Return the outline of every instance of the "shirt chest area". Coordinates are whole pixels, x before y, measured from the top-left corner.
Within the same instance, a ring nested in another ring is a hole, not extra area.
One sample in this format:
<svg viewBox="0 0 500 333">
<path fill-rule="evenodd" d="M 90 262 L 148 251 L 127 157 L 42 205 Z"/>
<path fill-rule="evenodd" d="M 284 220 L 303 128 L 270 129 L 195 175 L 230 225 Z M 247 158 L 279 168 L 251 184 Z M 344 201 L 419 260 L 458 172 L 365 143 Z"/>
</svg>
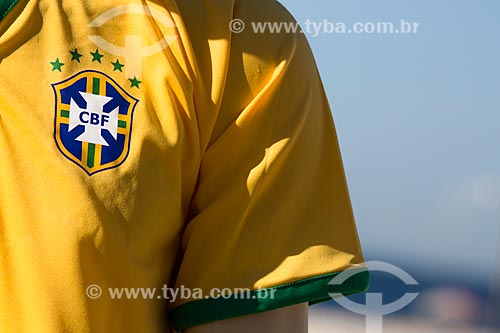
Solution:
<svg viewBox="0 0 500 333">
<path fill-rule="evenodd" d="M 184 141 L 191 131 L 189 123 L 185 121 L 187 109 L 177 103 L 166 93 L 173 84 L 168 70 L 152 72 L 146 67 L 132 75 L 125 70 L 126 60 L 105 51 L 88 47 L 69 47 L 54 51 L 45 48 L 39 56 L 30 56 L 31 50 L 22 49 L 0 62 L 0 72 L 2 77 L 0 100 L 0 147 L 9 156 L 0 163 L 2 176 L 22 179 L 23 184 L 56 192 L 70 183 L 80 198 L 85 193 L 103 200 L 111 210 L 118 205 L 138 205 L 139 200 L 153 201 L 161 198 L 163 206 L 169 196 L 178 196 L 182 190 L 179 186 L 182 169 L 181 160 L 186 161 Z M 180 89 L 176 96 L 182 96 L 184 90 Z"/>
<path fill-rule="evenodd" d="M 107 70 L 85 69 L 41 77 L 17 74 L 13 71 L 2 71 L 4 79 L 2 95 L 0 99 L 0 111 L 2 126 L 1 134 L 16 139 L 11 145 L 20 147 L 28 145 L 33 149 L 52 146 L 61 154 L 52 158 L 62 157 L 78 167 L 89 176 L 117 166 L 125 162 L 130 153 L 133 140 L 141 140 L 151 135 L 155 128 L 144 126 L 151 114 L 158 111 L 148 109 L 148 94 L 136 88 L 134 92 L 126 86 L 124 80 L 114 79 Z M 173 112 L 166 107 L 164 112 Z M 175 121 L 171 126 L 176 126 Z"/>
</svg>

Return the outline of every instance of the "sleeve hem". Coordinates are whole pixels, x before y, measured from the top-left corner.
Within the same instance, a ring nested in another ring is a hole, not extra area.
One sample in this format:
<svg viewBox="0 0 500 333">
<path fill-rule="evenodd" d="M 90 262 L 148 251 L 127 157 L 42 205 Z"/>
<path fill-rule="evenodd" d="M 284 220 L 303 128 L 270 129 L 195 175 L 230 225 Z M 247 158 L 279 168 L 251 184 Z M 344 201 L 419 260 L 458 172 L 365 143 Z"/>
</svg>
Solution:
<svg viewBox="0 0 500 333">
<path fill-rule="evenodd" d="M 0 4 L 0 21 L 3 20 L 16 4 L 19 1 L 17 0 L 11 0 L 9 1 L 4 1 L 4 2 Z"/>
<path fill-rule="evenodd" d="M 364 268 L 356 268 L 360 271 L 339 285 L 329 285 L 330 281 L 344 271 L 336 272 L 264 289 L 251 291 L 245 294 L 244 300 L 235 295 L 230 298 L 214 298 L 191 301 L 175 308 L 169 314 L 176 331 L 182 331 L 190 327 L 225 319 L 258 313 L 307 302 L 313 304 L 331 299 L 328 293 L 337 293 L 345 296 L 358 293 L 365 292 L 369 286 L 369 271 Z M 273 298 L 269 296 L 273 290 Z"/>
</svg>

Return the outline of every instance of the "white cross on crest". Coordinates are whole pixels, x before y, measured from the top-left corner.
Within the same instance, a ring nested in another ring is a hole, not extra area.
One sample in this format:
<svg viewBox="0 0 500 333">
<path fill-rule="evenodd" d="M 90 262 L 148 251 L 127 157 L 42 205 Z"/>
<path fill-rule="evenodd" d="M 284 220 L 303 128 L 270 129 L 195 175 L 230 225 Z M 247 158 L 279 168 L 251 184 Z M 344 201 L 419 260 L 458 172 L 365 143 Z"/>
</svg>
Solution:
<svg viewBox="0 0 500 333">
<path fill-rule="evenodd" d="M 85 142 L 109 146 L 105 139 L 102 137 L 101 130 L 105 129 L 117 140 L 118 118 L 119 107 L 108 113 L 103 112 L 104 106 L 113 99 L 110 97 L 97 95 L 84 92 L 79 92 L 87 103 L 87 108 L 85 109 L 80 108 L 72 98 L 70 102 L 70 108 L 69 131 L 80 125 L 84 126 L 85 128 L 84 132 L 74 140 Z"/>
</svg>

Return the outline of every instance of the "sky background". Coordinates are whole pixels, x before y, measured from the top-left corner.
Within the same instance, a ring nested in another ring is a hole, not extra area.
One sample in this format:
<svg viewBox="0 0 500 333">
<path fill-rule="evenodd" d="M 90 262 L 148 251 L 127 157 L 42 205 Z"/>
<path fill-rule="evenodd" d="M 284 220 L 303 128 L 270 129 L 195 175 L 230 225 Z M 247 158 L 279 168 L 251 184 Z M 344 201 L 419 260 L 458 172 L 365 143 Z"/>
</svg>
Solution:
<svg viewBox="0 0 500 333">
<path fill-rule="evenodd" d="M 400 20 L 420 22 L 419 33 L 412 35 L 384 35 L 368 34 L 358 35 L 322 34 L 317 37 L 308 36 L 331 103 L 338 133 L 362 245 L 368 258 L 376 260 L 378 256 L 410 261 L 424 268 L 493 281 L 495 268 L 500 270 L 500 33 L 500 1 L 427 0 L 413 1 L 394 0 L 360 1 L 315 0 L 311 1 L 280 0 L 300 22 L 326 20 L 351 24 L 358 21 L 390 21 L 399 25 Z"/>
</svg>

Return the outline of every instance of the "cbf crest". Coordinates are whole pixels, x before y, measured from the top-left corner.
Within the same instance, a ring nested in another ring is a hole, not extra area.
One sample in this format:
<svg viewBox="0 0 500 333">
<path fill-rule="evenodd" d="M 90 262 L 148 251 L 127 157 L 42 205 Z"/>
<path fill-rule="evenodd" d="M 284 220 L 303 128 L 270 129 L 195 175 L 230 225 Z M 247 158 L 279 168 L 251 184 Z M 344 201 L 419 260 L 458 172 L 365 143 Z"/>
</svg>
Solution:
<svg viewBox="0 0 500 333">
<path fill-rule="evenodd" d="M 89 70 L 85 70 L 61 82 L 52 85 L 56 98 L 54 136 L 58 148 L 65 157 L 79 166 L 90 175 L 109 169 L 117 167 L 125 161 L 129 152 L 132 130 L 134 109 L 139 101 L 131 96 L 110 77 L 100 72 Z"/>
</svg>

